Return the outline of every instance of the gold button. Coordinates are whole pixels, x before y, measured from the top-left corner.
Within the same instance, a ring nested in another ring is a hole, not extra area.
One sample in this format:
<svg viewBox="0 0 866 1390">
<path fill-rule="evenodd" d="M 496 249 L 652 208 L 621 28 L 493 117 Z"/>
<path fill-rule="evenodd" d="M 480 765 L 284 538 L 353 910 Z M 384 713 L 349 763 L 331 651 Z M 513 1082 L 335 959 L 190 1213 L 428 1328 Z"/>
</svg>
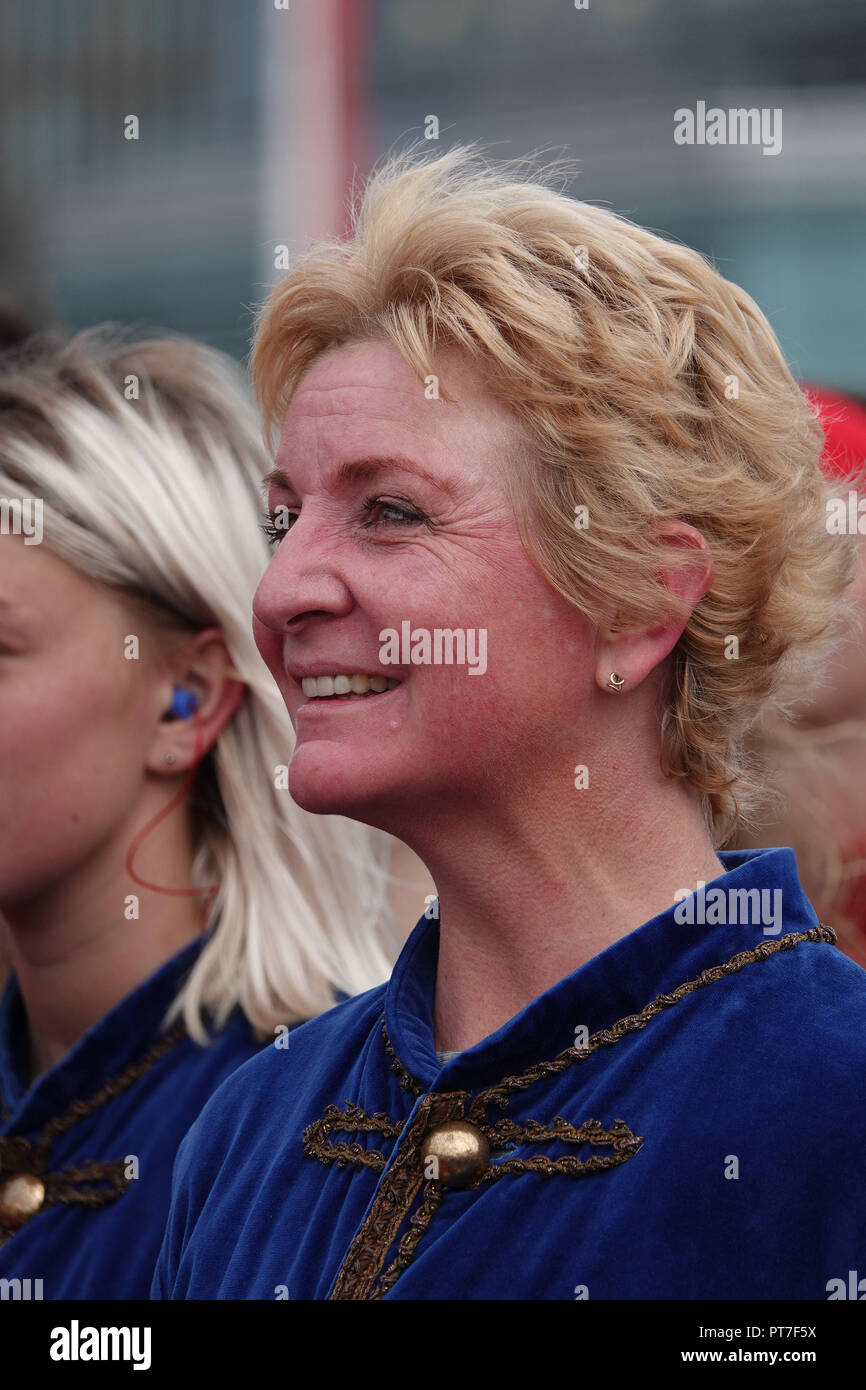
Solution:
<svg viewBox="0 0 866 1390">
<path fill-rule="evenodd" d="M 489 1160 L 490 1150 L 486 1136 L 475 1126 L 465 1121 L 453 1121 L 438 1125 L 431 1129 L 425 1138 L 421 1150 L 425 1177 L 439 1180 L 444 1186 L 453 1188 L 466 1185 L 483 1173 Z"/>
<path fill-rule="evenodd" d="M 13 1229 L 21 1226 L 41 1208 L 45 1197 L 45 1186 L 41 1179 L 31 1174 L 20 1174 L 6 1180 L 0 1187 L 0 1223 Z"/>
</svg>

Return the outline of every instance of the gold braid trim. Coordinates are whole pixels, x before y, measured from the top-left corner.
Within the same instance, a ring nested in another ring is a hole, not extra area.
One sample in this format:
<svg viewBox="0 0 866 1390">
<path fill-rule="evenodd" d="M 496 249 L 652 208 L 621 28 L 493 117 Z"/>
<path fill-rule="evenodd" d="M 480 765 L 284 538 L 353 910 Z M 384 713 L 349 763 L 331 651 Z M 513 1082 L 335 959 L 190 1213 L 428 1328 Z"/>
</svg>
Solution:
<svg viewBox="0 0 866 1390">
<path fill-rule="evenodd" d="M 381 1278 L 371 1297 L 375 1300 L 381 1299 L 390 1289 L 413 1258 L 418 1244 L 440 1204 L 444 1194 L 444 1188 L 439 1182 L 431 1180 L 428 1184 L 421 1205 L 410 1217 L 409 1228 L 399 1243 L 397 1255 Z"/>
<path fill-rule="evenodd" d="M 104 1161 L 86 1160 L 79 1166 L 53 1172 L 48 1172 L 48 1158 L 55 1139 L 129 1088 L 187 1036 L 185 1024 L 179 1023 L 155 1043 L 142 1057 L 108 1080 L 86 1101 L 74 1100 L 63 1114 L 48 1121 L 34 1141 L 18 1135 L 0 1136 L 0 1195 L 4 1179 L 28 1173 L 44 1182 L 45 1194 L 41 1206 L 26 1219 L 30 1220 L 46 1207 L 60 1204 L 72 1204 L 96 1207 L 113 1203 L 125 1193 L 133 1180 L 126 1178 L 126 1159 Z M 0 1224 L 0 1246 L 20 1228 Z"/>
<path fill-rule="evenodd" d="M 381 1112 L 369 1116 L 359 1107 L 346 1100 L 344 1111 L 332 1104 L 327 1107 L 324 1116 L 307 1127 L 302 1135 L 305 1154 L 318 1158 L 324 1164 L 336 1163 L 340 1168 L 349 1163 L 356 1167 L 369 1166 L 380 1172 L 386 1167 L 386 1156 L 376 1149 L 365 1149 L 360 1143 L 328 1142 L 329 1135 L 335 1131 L 350 1133 L 359 1132 L 377 1132 L 389 1137 L 398 1138 L 404 1126 Z"/>
<path fill-rule="evenodd" d="M 615 1045 L 624 1037 L 645 1027 L 650 1020 L 702 988 L 737 973 L 747 965 L 765 961 L 781 951 L 787 951 L 804 942 L 826 942 L 835 946 L 837 938 L 832 928 L 821 924 L 815 928 L 781 937 L 775 941 L 766 941 L 751 949 L 736 954 L 725 963 L 705 969 L 694 979 L 683 983 L 668 994 L 660 994 L 637 1014 L 624 1017 L 607 1030 L 600 1030 L 589 1037 L 586 1047 L 566 1049 L 549 1062 L 538 1064 L 483 1091 L 474 1100 L 467 1118 L 477 1123 L 488 1105 L 495 1104 L 502 1108 L 507 1107 L 509 1094 L 524 1090 L 537 1082 L 560 1074 L 576 1062 L 582 1061 L 601 1048 Z"/>
<path fill-rule="evenodd" d="M 493 1150 L 514 1142 L 527 1144 L 551 1141 L 607 1147 L 612 1151 L 582 1160 L 569 1154 L 554 1160 L 547 1155 L 493 1162 L 465 1190 L 472 1190 L 504 1176 L 531 1173 L 544 1177 L 562 1174 L 576 1177 L 617 1167 L 635 1155 L 644 1141 L 617 1118 L 609 1130 L 593 1118 L 576 1127 L 560 1116 L 547 1123 L 530 1119 L 521 1124 L 502 1117 L 494 1123 L 487 1118 L 488 1106 L 507 1107 L 509 1096 L 557 1075 L 597 1052 L 646 1027 L 650 1020 L 702 988 L 805 942 L 836 944 L 836 933 L 826 924 L 762 943 L 700 973 L 668 994 L 660 994 L 641 1010 L 592 1035 L 584 1048 L 568 1048 L 548 1062 L 539 1063 L 478 1093 L 467 1110 L 468 1092 L 424 1093 L 393 1051 L 383 1014 L 381 1022 L 385 1051 L 402 1090 L 420 1099 L 417 1112 L 386 1172 L 388 1160 L 379 1150 L 365 1150 L 360 1143 L 328 1143 L 331 1132 L 378 1132 L 397 1139 L 406 1125 L 380 1112 L 371 1116 L 347 1100 L 345 1110 L 328 1105 L 324 1117 L 304 1129 L 304 1152 L 325 1164 L 367 1166 L 384 1173 L 372 1204 L 343 1261 L 329 1298 L 333 1300 L 378 1300 L 386 1294 L 410 1263 L 446 1192 L 443 1183 L 427 1178 L 423 1197 L 399 1243 L 395 1257 L 385 1273 L 381 1273 L 387 1255 L 425 1180 L 419 1152 L 427 1132 L 436 1125 L 465 1117 L 485 1134 Z"/>
<path fill-rule="evenodd" d="M 492 1147 L 511 1142 L 534 1143 L 552 1140 L 576 1144 L 588 1143 L 593 1146 L 609 1146 L 614 1152 L 604 1155 L 594 1154 L 584 1160 L 568 1155 L 555 1159 L 542 1155 L 525 1159 L 506 1159 L 488 1166 L 472 1186 L 476 1186 L 485 1181 L 496 1181 L 504 1175 L 531 1172 L 548 1178 L 562 1172 L 576 1177 L 618 1166 L 638 1152 L 644 1140 L 634 1135 L 624 1121 L 617 1119 L 610 1130 L 605 1129 L 599 1121 L 592 1119 L 576 1128 L 561 1117 L 557 1117 L 547 1126 L 531 1119 L 522 1125 L 504 1121 L 483 1127 Z"/>
<path fill-rule="evenodd" d="M 418 1160 L 421 1142 L 429 1127 L 447 1120 L 462 1117 L 467 1093 L 431 1094 L 420 1100 L 416 1116 L 389 1169 L 381 1179 L 374 1203 L 350 1247 L 330 1295 L 330 1300 L 364 1300 L 370 1297 L 371 1289 L 407 1212 L 411 1206 L 424 1179 L 422 1165 Z"/>
<path fill-rule="evenodd" d="M 383 1036 L 385 1050 L 390 1059 L 390 1068 L 397 1078 L 402 1089 L 408 1093 L 413 1094 L 416 1098 L 423 1094 L 423 1089 L 411 1076 L 400 1061 L 393 1049 L 387 1030 L 385 1015 L 384 1012 L 381 1019 L 381 1028 Z"/>
</svg>

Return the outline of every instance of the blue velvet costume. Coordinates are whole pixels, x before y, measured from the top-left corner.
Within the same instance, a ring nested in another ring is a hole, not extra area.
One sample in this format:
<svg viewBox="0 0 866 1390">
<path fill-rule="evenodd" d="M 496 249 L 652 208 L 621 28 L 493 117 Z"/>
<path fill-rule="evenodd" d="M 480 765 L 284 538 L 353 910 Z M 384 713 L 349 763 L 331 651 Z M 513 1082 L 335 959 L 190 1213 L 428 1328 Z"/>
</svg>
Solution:
<svg viewBox="0 0 866 1390">
<path fill-rule="evenodd" d="M 64 1058 L 26 1087 L 27 1021 L 15 978 L 9 980 L 0 1008 L 0 1201 L 7 1180 L 41 1181 L 46 1194 L 42 1204 L 21 1227 L 0 1226 L 0 1282 L 1 1298 L 88 1299 L 147 1298 L 169 1206 L 172 1165 L 181 1139 L 217 1086 L 262 1047 L 239 1010 L 206 1048 L 192 1042 L 181 1027 L 161 1035 L 160 1024 L 204 942 L 199 939 L 185 947 L 87 1032 Z M 143 1073 L 84 1116 L 74 1119 L 73 1102 L 86 1102 L 156 1045 L 164 1051 Z M 51 1142 L 39 1144 L 47 1129 Z"/>
<path fill-rule="evenodd" d="M 152 1296 L 177 1299 L 823 1299 L 866 1258 L 866 1105 L 866 972 L 842 955 L 805 897 L 790 849 L 721 853 L 726 872 L 709 889 L 781 891 L 781 922 L 690 924 L 674 906 L 625 936 L 538 997 L 496 1032 L 442 1065 L 434 1049 L 432 1019 L 439 923 L 422 918 L 407 941 L 389 983 L 337 1006 L 294 1032 L 288 1050 L 269 1046 L 230 1078 L 207 1105 L 178 1153 L 169 1223 Z M 466 1187 L 447 1186 L 429 1169 L 423 1146 L 432 1127 L 462 1119 L 488 1138 L 491 1155 Z"/>
</svg>

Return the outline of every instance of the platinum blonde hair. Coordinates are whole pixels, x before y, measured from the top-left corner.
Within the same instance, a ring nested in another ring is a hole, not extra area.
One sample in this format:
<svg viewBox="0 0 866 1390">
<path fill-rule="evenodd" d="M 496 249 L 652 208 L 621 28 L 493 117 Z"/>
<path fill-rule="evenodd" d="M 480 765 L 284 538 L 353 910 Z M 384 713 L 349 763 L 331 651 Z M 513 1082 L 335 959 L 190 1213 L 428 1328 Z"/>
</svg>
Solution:
<svg viewBox="0 0 866 1390">
<path fill-rule="evenodd" d="M 190 630 L 214 625 L 222 629 L 236 677 L 247 687 L 242 703 L 198 768 L 194 787 L 198 840 L 191 882 L 220 884 L 206 917 L 212 931 L 168 1017 L 183 1016 L 192 1036 L 203 1043 L 238 1004 L 260 1035 L 273 1034 L 276 1025 L 312 1017 L 335 1003 L 335 989 L 353 995 L 385 979 L 394 953 L 385 866 L 391 838 L 341 817 L 307 815 L 276 784 L 275 771 L 289 760 L 295 737 L 283 701 L 256 649 L 251 630 L 250 601 L 270 556 L 262 528 L 261 478 L 267 465 L 257 415 L 240 370 L 223 354 L 180 337 L 135 341 L 105 326 L 79 334 L 66 344 L 47 337 L 0 361 L 0 492 L 6 499 L 42 498 L 45 546 L 81 573 L 144 604 L 157 618 Z"/>
<path fill-rule="evenodd" d="M 421 379 L 434 375 L 436 347 L 456 347 L 468 353 L 521 427 L 506 476 L 525 548 L 548 581 L 594 624 L 639 627 L 680 614 L 660 572 L 693 561 L 685 547 L 676 556 L 665 540 L 665 524 L 676 519 L 700 529 L 708 543 L 716 575 L 666 663 L 659 710 L 660 763 L 665 773 L 695 787 L 714 843 L 723 843 L 740 816 L 759 803 L 764 790 L 746 738 L 761 710 L 835 635 L 854 561 L 851 539 L 826 534 L 826 486 L 819 469 L 824 432 L 786 364 L 772 327 L 753 299 L 694 251 L 546 185 L 541 171 L 520 160 L 491 165 L 473 148 L 459 147 L 431 160 L 414 149 L 387 159 L 365 185 L 348 241 L 313 246 L 274 290 L 260 317 L 252 363 L 254 384 L 269 428 L 275 429 L 307 368 L 330 347 L 374 337 L 392 342 Z M 590 525 L 576 530 L 576 507 L 586 506 Z M 738 638 L 738 659 L 730 659 L 729 636 Z"/>
</svg>

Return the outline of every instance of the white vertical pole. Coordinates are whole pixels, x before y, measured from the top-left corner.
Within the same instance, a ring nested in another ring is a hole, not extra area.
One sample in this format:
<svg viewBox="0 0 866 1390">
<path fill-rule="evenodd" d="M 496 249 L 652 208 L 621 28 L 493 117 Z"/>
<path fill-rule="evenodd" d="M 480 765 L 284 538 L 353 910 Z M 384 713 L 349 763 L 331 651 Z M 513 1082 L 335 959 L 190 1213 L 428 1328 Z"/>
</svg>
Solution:
<svg viewBox="0 0 866 1390">
<path fill-rule="evenodd" d="M 364 5 L 361 0 L 289 0 L 289 8 L 268 10 L 263 15 L 261 32 L 263 73 L 260 239 L 261 281 L 270 286 L 281 274 L 274 267 L 275 246 L 287 245 L 292 262 L 315 238 L 340 235 L 344 231 L 354 160 L 357 156 L 361 114 L 357 110 L 357 64 L 363 61 L 354 36 L 362 31 Z"/>
</svg>

